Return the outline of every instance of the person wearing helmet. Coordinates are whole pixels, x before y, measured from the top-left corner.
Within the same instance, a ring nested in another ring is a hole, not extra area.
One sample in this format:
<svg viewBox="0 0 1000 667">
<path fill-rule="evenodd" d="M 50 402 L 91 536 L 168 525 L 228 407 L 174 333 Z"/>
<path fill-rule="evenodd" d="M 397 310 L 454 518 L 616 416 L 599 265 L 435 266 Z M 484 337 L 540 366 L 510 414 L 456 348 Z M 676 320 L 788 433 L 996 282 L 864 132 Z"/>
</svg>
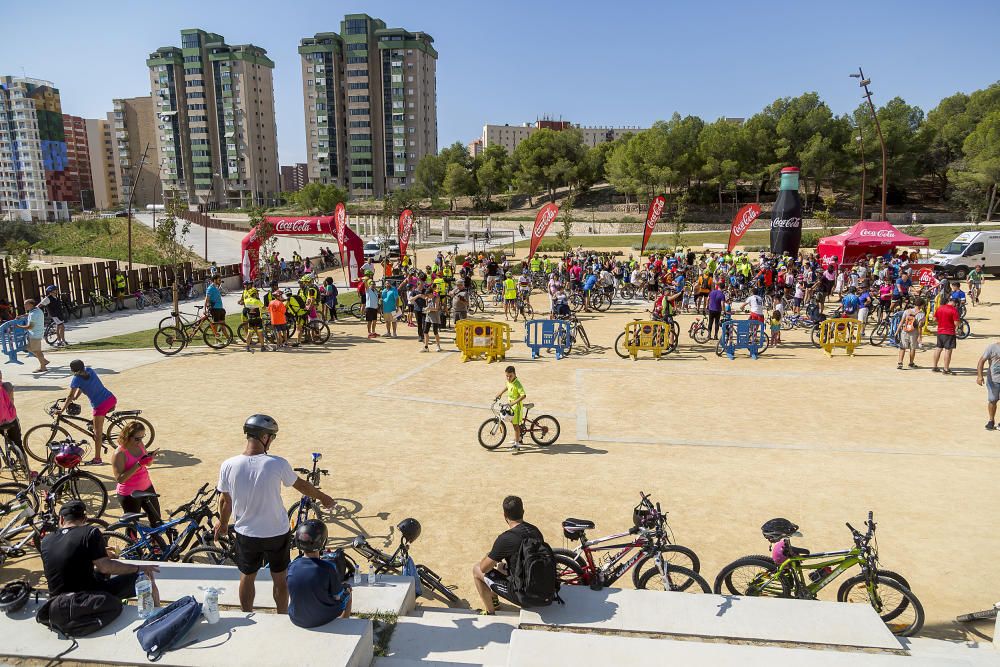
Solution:
<svg viewBox="0 0 1000 667">
<path fill-rule="evenodd" d="M 857 288 L 853 286 L 849 286 L 846 290 L 841 302 L 843 317 L 847 318 L 858 319 L 858 312 L 860 308 L 860 300 L 857 294 Z"/>
<path fill-rule="evenodd" d="M 351 589 L 347 575 L 346 558 L 324 559 L 322 555 L 329 535 L 325 524 L 317 519 L 310 519 L 298 524 L 294 534 L 295 546 L 304 553 L 290 564 L 287 571 L 289 598 L 288 616 L 295 626 L 306 628 L 319 627 L 339 618 L 344 619 L 351 617 Z"/>
<path fill-rule="evenodd" d="M 243 452 L 224 461 L 221 467 L 217 488 L 220 493 L 219 520 L 215 528 L 215 540 L 222 540 L 229 528 L 229 519 L 233 517 L 235 560 L 240 573 L 239 594 L 241 609 L 247 613 L 253 610 L 256 574 L 265 562 L 269 564 L 278 614 L 287 613 L 288 600 L 287 571 L 290 561 L 291 534 L 281 495 L 282 487 L 292 487 L 299 493 L 320 501 L 326 509 L 334 506 L 333 499 L 308 482 L 298 477 L 286 459 L 269 454 L 269 450 L 279 431 L 277 422 L 269 415 L 255 414 L 247 418 L 243 426 L 246 442 Z"/>
<path fill-rule="evenodd" d="M 286 348 L 288 336 L 287 333 L 288 329 L 287 322 L 287 306 L 285 293 L 277 289 L 272 292 L 272 297 L 267 306 L 271 324 L 275 332 L 275 349 Z"/>
<path fill-rule="evenodd" d="M 243 306 L 243 316 L 247 323 L 246 348 L 247 352 L 251 352 L 255 341 L 259 344 L 262 352 L 266 352 L 268 348 L 263 336 L 262 330 L 263 324 L 261 313 L 264 304 L 260 299 L 257 290 L 250 281 L 244 281 L 239 304 Z"/>
<path fill-rule="evenodd" d="M 104 423 L 106 415 L 117 406 L 117 398 L 104 385 L 96 371 L 92 368 L 85 365 L 81 359 L 71 360 L 70 367 L 72 375 L 69 392 L 57 414 L 60 415 L 68 409 L 81 394 L 87 397 L 92 406 L 93 414 L 93 433 L 100 436 L 95 438 L 94 449 L 94 458 L 85 465 L 103 465 L 102 453 L 107 447 L 104 442 Z"/>
<path fill-rule="evenodd" d="M 51 285 L 45 289 L 45 296 L 40 305 L 42 305 L 46 310 L 56 328 L 56 340 L 53 344 L 54 347 L 64 347 L 68 345 L 65 339 L 65 321 L 67 318 L 64 305 L 59 293 L 57 286 Z"/>
<path fill-rule="evenodd" d="M 59 529 L 51 532 L 42 539 L 40 547 L 41 557 L 50 596 L 55 596 L 64 593 L 89 592 L 106 592 L 120 599 L 135 598 L 135 582 L 140 572 L 144 573 L 151 581 L 154 605 L 159 605 L 159 594 L 154 575 L 160 570 L 157 565 L 139 565 L 110 559 L 100 527 L 88 522 L 87 508 L 83 501 L 73 498 L 59 508 Z"/>
<path fill-rule="evenodd" d="M 517 309 L 516 305 L 517 295 L 517 284 L 509 270 L 504 274 L 503 287 L 503 292 L 505 319 L 509 319 L 511 315 L 516 322 L 517 317 Z"/>
<path fill-rule="evenodd" d="M 495 615 L 501 597 L 517 605 L 522 604 L 516 594 L 512 591 L 509 578 L 512 561 L 517 558 L 525 539 L 534 539 L 544 542 L 544 537 L 537 527 L 524 521 L 524 509 L 522 499 L 517 496 L 507 496 L 502 503 L 503 518 L 509 528 L 498 536 L 488 554 L 473 567 L 473 582 L 483 603 L 482 615 Z"/>
</svg>

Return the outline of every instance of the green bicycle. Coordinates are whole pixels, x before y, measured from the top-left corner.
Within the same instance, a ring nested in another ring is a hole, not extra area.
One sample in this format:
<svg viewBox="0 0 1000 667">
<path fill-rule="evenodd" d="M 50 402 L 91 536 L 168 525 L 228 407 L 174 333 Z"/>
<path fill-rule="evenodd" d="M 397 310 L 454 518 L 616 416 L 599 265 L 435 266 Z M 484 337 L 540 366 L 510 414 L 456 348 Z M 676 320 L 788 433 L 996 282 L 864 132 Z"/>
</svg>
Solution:
<svg viewBox="0 0 1000 667">
<path fill-rule="evenodd" d="M 838 589 L 837 598 L 839 602 L 866 603 L 871 605 L 894 635 L 911 636 L 919 632 L 924 622 L 924 610 L 918 598 L 913 594 L 907 581 L 900 574 L 880 568 L 873 515 L 870 511 L 866 523 L 867 531 L 863 534 L 847 522 L 855 543 L 853 549 L 813 553 L 791 545 L 789 538 L 798 528 L 789 522 L 785 534 L 765 535 L 775 545 L 774 556 L 753 555 L 740 558 L 723 568 L 717 576 L 713 589 L 718 594 L 777 597 L 814 600 L 820 591 L 852 567 L 860 565 L 861 573 L 848 578 Z"/>
</svg>

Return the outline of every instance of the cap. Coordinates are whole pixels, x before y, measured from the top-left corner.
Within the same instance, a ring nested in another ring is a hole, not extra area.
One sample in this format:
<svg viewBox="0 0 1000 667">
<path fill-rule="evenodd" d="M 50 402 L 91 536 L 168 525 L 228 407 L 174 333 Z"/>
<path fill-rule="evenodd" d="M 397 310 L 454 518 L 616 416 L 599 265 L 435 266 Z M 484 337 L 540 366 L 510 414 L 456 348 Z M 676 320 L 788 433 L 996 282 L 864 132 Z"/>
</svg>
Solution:
<svg viewBox="0 0 1000 667">
<path fill-rule="evenodd" d="M 59 516 L 61 517 L 78 519 L 86 517 L 86 505 L 80 499 L 72 499 L 63 504 L 59 510 Z"/>
</svg>

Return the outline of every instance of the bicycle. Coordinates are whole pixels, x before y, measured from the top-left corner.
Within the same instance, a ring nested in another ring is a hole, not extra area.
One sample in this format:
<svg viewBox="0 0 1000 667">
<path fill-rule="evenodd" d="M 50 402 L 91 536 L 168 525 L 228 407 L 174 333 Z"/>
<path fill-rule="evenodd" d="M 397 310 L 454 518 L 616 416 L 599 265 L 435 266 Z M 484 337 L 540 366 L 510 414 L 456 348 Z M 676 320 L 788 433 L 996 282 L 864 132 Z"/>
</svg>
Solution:
<svg viewBox="0 0 1000 667">
<path fill-rule="evenodd" d="M 494 416 L 483 422 L 479 428 L 478 433 L 479 444 L 489 450 L 495 450 L 504 442 L 507 432 L 507 427 L 505 421 L 510 419 L 513 414 L 512 407 L 496 398 L 491 407 Z M 534 403 L 523 403 L 524 412 L 522 424 L 522 433 L 530 436 L 535 443 L 540 446 L 548 446 L 552 444 L 558 439 L 560 432 L 560 425 L 557 419 L 551 415 L 543 414 L 533 418 L 528 417 L 529 410 L 534 407 Z"/>
<path fill-rule="evenodd" d="M 97 308 L 101 308 L 107 312 L 114 312 L 115 308 L 115 304 L 114 300 L 96 290 L 92 290 L 89 294 L 90 304 L 92 314 L 96 313 Z"/>
<path fill-rule="evenodd" d="M 374 568 L 370 574 L 376 576 L 383 573 L 392 574 L 402 574 L 405 568 L 409 570 L 415 569 L 420 582 L 429 589 L 437 593 L 453 605 L 463 602 L 452 590 L 453 586 L 449 586 L 443 583 L 441 577 L 425 565 L 414 563 L 409 553 L 410 542 L 404 537 L 400 537 L 400 544 L 391 555 L 384 552 L 368 543 L 364 536 L 357 536 L 353 542 L 351 547 L 367 560 Z M 357 571 L 356 564 L 352 563 Z"/>
<path fill-rule="evenodd" d="M 356 514 L 361 508 L 359 504 L 352 500 L 336 498 L 334 508 L 326 509 L 317 501 L 308 496 L 304 495 L 289 507 L 287 513 L 289 518 L 290 528 L 294 531 L 297 526 L 306 520 L 313 519 L 327 520 L 348 518 Z M 322 477 L 329 476 L 329 470 L 317 467 L 323 454 L 314 452 L 312 456 L 312 469 L 294 468 L 295 472 L 304 475 L 306 480 L 316 488 L 320 488 Z"/>
<path fill-rule="evenodd" d="M 87 508 L 88 516 L 99 519 L 107 508 L 108 494 L 103 482 L 95 474 L 79 469 L 78 464 L 68 468 L 57 466 L 54 455 L 47 460 L 41 470 L 31 475 L 27 483 L 9 483 L 4 486 L 17 486 L 22 488 L 26 497 L 30 496 L 29 504 L 36 510 L 39 508 L 38 487 L 47 489 L 55 504 L 60 505 L 74 498 L 83 501 Z M 64 440 L 51 444 L 51 452 L 56 453 L 65 445 L 74 445 L 82 448 L 86 443 L 74 440 L 68 436 Z"/>
<path fill-rule="evenodd" d="M 725 353 L 725 349 L 728 339 L 728 333 L 732 327 L 727 327 L 725 323 L 733 321 L 729 316 L 720 326 L 720 336 L 715 351 L 716 355 L 721 357 Z M 751 335 L 752 339 L 751 342 L 757 342 L 758 346 L 758 354 L 763 354 L 768 348 L 770 344 L 770 338 L 765 328 L 761 334 L 759 328 L 758 331 Z M 757 335 L 761 336 L 760 341 L 757 341 Z"/>
<path fill-rule="evenodd" d="M 0 450 L 0 465 L 10 471 L 12 479 L 16 482 L 20 480 L 27 482 L 30 480 L 31 472 L 29 462 L 23 446 L 12 439 L 9 434 L 8 429 L 3 429 L 3 444 Z"/>
<path fill-rule="evenodd" d="M 534 316 L 534 312 L 530 303 L 530 299 L 529 295 L 519 291 L 516 298 L 515 305 L 515 322 L 519 314 L 526 322 Z"/>
<path fill-rule="evenodd" d="M 23 439 L 24 449 L 31 458 L 42 463 L 48 461 L 52 443 L 70 438 L 70 432 L 63 426 L 69 426 L 97 443 L 97 437 L 93 431 L 93 419 L 81 416 L 82 409 L 77 403 L 70 404 L 66 410 L 59 414 L 65 399 L 59 399 L 46 409 L 46 414 L 53 418 L 52 423 L 36 425 L 26 432 Z M 141 422 L 149 436 L 147 446 L 151 445 L 155 438 L 155 430 L 149 420 L 141 416 L 141 410 L 118 410 L 108 414 L 105 420 L 107 424 L 103 440 L 115 446 L 119 435 L 126 425 L 134 421 Z M 83 447 L 87 450 L 88 442 L 84 442 Z M 85 451 L 88 456 L 92 453 Z"/>
<path fill-rule="evenodd" d="M 692 323 L 689 329 L 689 336 L 698 343 L 703 344 L 707 343 L 710 337 L 706 318 L 697 317 Z"/>
<path fill-rule="evenodd" d="M 132 294 L 135 304 L 136 310 L 143 310 L 147 305 L 151 306 L 153 305 L 152 301 L 143 291 L 139 290 Z"/>
<path fill-rule="evenodd" d="M 713 589 L 716 593 L 737 595 L 777 597 L 816 600 L 818 592 L 853 566 L 861 566 L 861 573 L 847 578 L 837 591 L 837 601 L 842 602 L 867 602 L 872 606 L 893 633 L 900 636 L 911 636 L 920 630 L 924 621 L 924 610 L 918 598 L 913 594 L 907 581 L 900 574 L 879 568 L 877 544 L 874 540 L 875 524 L 870 511 L 865 524 L 868 528 L 864 535 L 848 523 L 855 545 L 852 549 L 812 553 L 807 550 L 792 547 L 788 536 L 783 537 L 784 559 L 779 564 L 774 557 L 756 555 L 740 558 L 723 568 L 717 576 Z M 914 618 L 908 621 L 899 619 L 910 608 Z"/>
<path fill-rule="evenodd" d="M 154 335 L 153 339 L 154 347 L 162 354 L 169 356 L 179 353 L 193 340 L 195 335 L 200 334 L 205 344 L 214 349 L 223 349 L 233 342 L 234 336 L 231 328 L 224 322 L 215 323 L 211 321 L 209 312 L 201 312 L 196 321 L 189 323 L 182 320 L 180 328 L 173 325 L 161 327 Z M 204 306 L 197 306 L 195 311 L 203 311 Z"/>
<path fill-rule="evenodd" d="M 570 339 L 567 345 L 562 345 L 571 351 L 573 346 L 577 344 L 581 340 L 586 350 L 591 350 L 591 344 L 583 324 L 579 320 L 575 313 L 570 312 L 567 316 L 552 315 L 552 319 L 556 319 L 566 321 L 572 325 L 571 328 Z M 564 338 L 560 338 L 560 345 Z"/>
<path fill-rule="evenodd" d="M 664 353 L 669 354 L 677 350 L 680 332 L 678 322 L 672 317 L 668 317 L 669 331 L 667 344 L 664 348 Z M 626 346 L 625 332 L 624 331 L 618 335 L 615 341 L 614 348 L 616 353 L 620 358 L 627 359 L 632 358 Z M 637 344 L 640 331 L 637 327 L 635 335 Z M 653 321 L 660 322 L 664 322 L 658 317 L 653 315 Z M 633 318 L 633 321 L 641 321 L 637 318 Z M 657 340 L 661 337 L 658 333 Z"/>
</svg>

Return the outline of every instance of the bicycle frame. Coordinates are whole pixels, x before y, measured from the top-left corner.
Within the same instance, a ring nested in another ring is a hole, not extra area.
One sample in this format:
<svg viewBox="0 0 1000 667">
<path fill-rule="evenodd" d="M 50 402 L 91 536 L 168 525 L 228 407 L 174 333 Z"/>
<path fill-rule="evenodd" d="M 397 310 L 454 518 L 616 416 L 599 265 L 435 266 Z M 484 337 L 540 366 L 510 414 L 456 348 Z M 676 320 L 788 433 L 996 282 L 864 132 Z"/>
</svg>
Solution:
<svg viewBox="0 0 1000 667">
<path fill-rule="evenodd" d="M 593 580 L 599 573 L 602 585 L 610 586 L 633 567 L 645 554 L 645 548 L 649 542 L 647 537 L 640 535 L 636 537 L 629 543 L 613 544 L 597 548 L 593 547 L 608 542 L 630 536 L 630 532 L 624 532 L 591 540 L 581 539 L 581 547 L 575 552 L 585 557 L 585 565 L 584 570 L 588 579 Z M 615 554 L 601 567 L 594 562 L 593 551 L 611 551 L 621 549 Z M 634 549 L 638 552 L 626 560 L 625 557 Z"/>
<path fill-rule="evenodd" d="M 847 550 L 811 553 L 807 555 L 793 555 L 779 565 L 777 571 L 768 578 L 769 582 L 787 575 L 794 578 L 797 591 L 803 591 L 813 598 L 824 588 L 849 569 L 857 565 L 862 565 L 865 561 L 859 547 Z M 828 567 L 832 568 L 830 572 L 815 581 L 808 581 L 803 572 L 809 570 L 818 571 Z"/>
<path fill-rule="evenodd" d="M 137 522 L 130 522 L 121 526 L 130 530 L 134 530 L 141 538 L 117 555 L 120 559 L 130 559 L 139 554 L 146 555 L 142 550 L 146 550 L 150 553 L 160 546 L 153 541 L 155 537 L 166 534 L 172 528 L 183 523 L 187 522 L 187 526 L 171 541 L 167 541 L 167 548 L 160 556 L 162 560 L 170 560 L 173 556 L 186 549 L 189 544 L 191 538 L 197 531 L 201 525 L 201 517 L 194 516 L 191 512 L 182 517 L 162 523 L 159 527 L 151 527 L 145 526 Z"/>
</svg>

